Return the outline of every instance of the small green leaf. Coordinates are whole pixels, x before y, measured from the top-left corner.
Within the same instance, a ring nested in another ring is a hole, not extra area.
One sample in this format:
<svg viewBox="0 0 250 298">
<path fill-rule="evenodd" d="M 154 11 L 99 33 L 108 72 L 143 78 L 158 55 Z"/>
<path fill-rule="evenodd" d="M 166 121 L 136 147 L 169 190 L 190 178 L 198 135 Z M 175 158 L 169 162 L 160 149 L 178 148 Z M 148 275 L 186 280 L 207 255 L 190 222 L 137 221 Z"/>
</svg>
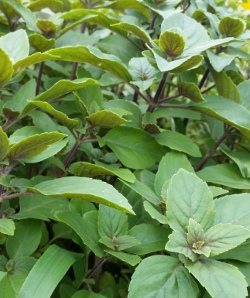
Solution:
<svg viewBox="0 0 250 298">
<path fill-rule="evenodd" d="M 29 35 L 29 41 L 32 47 L 38 52 L 42 52 L 46 51 L 50 49 L 54 46 L 55 42 L 55 39 L 52 38 L 50 39 L 45 38 L 43 35 L 36 33 Z"/>
<path fill-rule="evenodd" d="M 197 86 L 197 85 L 191 82 L 180 82 L 182 83 L 178 84 L 178 88 L 179 94 L 188 98 L 197 103 L 200 103 L 205 101 L 202 95 L 200 90 Z"/>
<path fill-rule="evenodd" d="M 231 79 L 224 71 L 218 72 L 211 70 L 213 76 L 215 81 L 216 87 L 218 91 L 219 95 L 224 96 L 222 97 L 230 99 L 238 103 L 242 102 L 241 101 L 240 94 L 236 86 Z"/>
<path fill-rule="evenodd" d="M 152 218 L 155 219 L 162 224 L 168 224 L 166 215 L 163 214 L 153 206 L 148 201 L 144 201 L 143 204 L 143 205 L 145 209 L 145 211 L 147 211 Z"/>
<path fill-rule="evenodd" d="M 7 219 L 1 218 L 0 221 L 0 233 L 7 235 L 13 236 L 14 235 L 15 227 L 14 221 L 11 219 Z"/>
<path fill-rule="evenodd" d="M 55 245 L 51 245 L 44 253 L 37 262 L 32 269 L 26 279 L 20 291 L 17 296 L 19 298 L 35 297 L 38 298 L 50 297 L 57 285 L 66 273 L 72 264 L 82 256 L 63 249 Z"/>
<path fill-rule="evenodd" d="M 167 216 L 170 227 L 174 230 L 180 231 L 185 233 L 189 224 L 189 219 L 191 218 L 201 225 L 204 230 L 205 231 L 210 228 L 213 223 L 215 214 L 214 209 L 213 196 L 206 183 L 199 179 L 195 174 L 187 172 L 186 170 L 180 169 L 172 178 L 168 189 L 166 206 L 167 212 Z"/>
<path fill-rule="evenodd" d="M 198 146 L 191 140 L 186 136 L 180 133 L 174 131 L 166 130 L 166 131 L 159 132 L 161 133 L 155 135 L 155 138 L 158 143 L 163 146 L 166 146 L 173 150 L 180 151 L 195 157 L 200 157 L 201 153 Z"/>
<path fill-rule="evenodd" d="M 184 50 L 185 46 L 185 42 L 183 37 L 179 34 L 178 33 L 166 30 L 162 33 L 161 34 L 159 38 L 159 46 L 166 56 L 170 57 L 173 59 L 178 56 L 181 55 Z"/>
<path fill-rule="evenodd" d="M 151 45 L 153 45 L 153 42 L 150 36 L 147 31 L 146 31 L 142 28 L 131 23 L 125 22 L 121 22 L 119 23 L 113 24 L 112 23 L 111 28 L 117 28 L 133 34 L 133 36 L 135 36 L 140 39 L 145 43 Z"/>
<path fill-rule="evenodd" d="M 241 35 L 245 29 L 245 24 L 242 20 L 235 18 L 227 16 L 223 18 L 222 18 L 219 24 L 219 29 L 221 33 L 222 34 L 227 36 L 228 37 L 237 37 Z"/>
<path fill-rule="evenodd" d="M 36 23 L 37 27 L 40 29 L 43 34 L 43 35 L 52 37 L 55 36 L 56 31 L 57 29 L 57 25 L 52 21 L 48 19 L 38 19 Z"/>
<path fill-rule="evenodd" d="M 112 128 L 118 126 L 127 122 L 127 120 L 121 117 L 117 114 L 111 111 L 107 110 L 102 110 L 95 113 L 93 113 L 89 116 L 86 119 L 91 122 L 92 125 L 95 126 L 105 127 Z"/>
<path fill-rule="evenodd" d="M 195 282 L 192 277 L 184 267 L 183 267 L 178 259 L 173 257 L 167 256 L 157 255 L 159 256 L 151 256 L 142 260 L 142 261 L 138 266 L 132 276 L 131 282 L 129 286 L 129 291 L 128 298 L 132 298 L 137 297 L 137 298 L 154 297 L 166 297 L 177 298 L 181 297 L 184 298 L 197 297 L 199 291 L 197 286 Z"/>
<path fill-rule="evenodd" d="M 158 144 L 150 134 L 140 129 L 132 127 L 121 127 L 112 128 L 103 138 L 104 142 L 112 149 L 124 165 L 129 168 L 136 169 L 144 169 L 153 166 L 155 162 L 159 161 L 164 152 L 162 147 Z"/>
<path fill-rule="evenodd" d="M 250 178 L 250 154 L 246 152 L 234 152 L 227 150 L 220 149 L 225 154 L 232 160 L 236 163 L 241 173 L 244 178 Z"/>
<path fill-rule="evenodd" d="M 98 231 L 101 237 L 103 236 L 107 236 L 108 238 L 112 239 L 119 236 L 127 234 L 128 230 L 128 219 L 126 214 L 125 213 L 115 209 L 100 205 L 99 209 L 98 222 Z"/>
<path fill-rule="evenodd" d="M 32 104 L 40 108 L 51 115 L 61 124 L 69 128 L 70 129 L 76 128 L 78 125 L 78 120 L 71 119 L 65 114 L 53 108 L 49 103 L 41 101 L 36 100 L 34 101 L 30 101 L 30 104 Z"/>
<path fill-rule="evenodd" d="M 3 49 L 0 48 L 0 86 L 2 86 L 10 80 L 14 71 L 12 62 L 10 58 Z"/>
<path fill-rule="evenodd" d="M 98 241 L 105 245 L 109 248 L 116 251 L 121 251 L 126 250 L 132 247 L 139 245 L 140 243 L 136 238 L 128 235 L 123 235 L 116 237 L 115 235 L 112 239 L 106 236 L 102 236 L 100 240 Z"/>
<path fill-rule="evenodd" d="M 214 224 L 225 223 L 231 223 L 236 225 L 240 225 L 250 230 L 250 209 L 249 211 L 250 195 L 247 193 L 243 193 L 239 194 L 234 194 L 225 196 L 215 200 L 215 209 L 216 211 Z"/>
<path fill-rule="evenodd" d="M 97 229 L 98 212 L 96 211 L 90 211 L 86 213 L 85 213 L 83 217 L 81 217 L 79 213 L 68 211 L 64 211 L 66 212 L 57 212 L 56 217 L 59 221 L 64 223 L 73 229 L 81 239 L 83 243 L 87 246 L 93 251 L 96 256 L 100 257 L 100 258 L 104 256 L 104 253 L 100 246 L 99 242 L 100 236 Z"/>
<path fill-rule="evenodd" d="M 40 242 L 42 233 L 41 226 L 42 228 L 42 222 L 38 220 L 33 219 L 29 219 L 27 220 L 23 220 L 19 222 L 16 226 L 16 230 L 15 231 L 14 236 L 10 236 L 7 238 L 6 245 L 7 250 L 10 258 L 15 258 L 23 256 L 28 256 L 32 254 L 37 248 Z"/>
<path fill-rule="evenodd" d="M 24 162 L 29 162 L 29 159 L 38 156 L 50 146 L 56 143 L 66 137 L 66 135 L 56 132 L 52 132 L 50 133 L 44 133 L 31 136 L 26 138 L 19 142 L 12 145 L 8 153 L 8 158 L 12 160 L 18 160 Z"/>
<path fill-rule="evenodd" d="M 225 224 L 220 223 L 212 227 L 206 231 L 204 236 L 205 238 L 205 242 L 211 250 L 211 256 L 217 255 L 224 252 L 236 247 L 246 240 L 246 239 L 250 237 L 250 231 L 239 225 Z"/>
<path fill-rule="evenodd" d="M 26 58 L 29 54 L 29 42 L 27 34 L 25 30 L 21 29 L 12 32 L 0 37 L 0 47 L 9 57 L 13 63 L 13 64 L 22 59 Z"/>
<path fill-rule="evenodd" d="M 175 231 L 170 235 L 169 236 L 169 240 L 166 244 L 165 249 L 168 251 L 177 253 L 181 254 L 185 256 L 191 260 L 194 261 L 197 259 L 198 255 L 192 250 L 187 241 L 187 236 L 185 233 L 177 231 Z"/>
<path fill-rule="evenodd" d="M 210 259 L 202 259 L 195 262 L 188 261 L 185 266 L 189 271 L 205 288 L 209 293 L 213 297 L 227 298 L 232 297 L 244 298 L 247 297 L 247 284 L 243 275 L 237 268 L 229 264 L 220 262 Z"/>
<path fill-rule="evenodd" d="M 117 191 L 114 187 L 107 183 L 102 181 L 89 178 L 77 177 L 64 177 L 40 183 L 31 188 L 30 187 L 30 191 L 48 196 L 75 199 L 86 200 L 103 204 L 129 213 L 134 214 L 133 210 L 125 197 Z"/>
<path fill-rule="evenodd" d="M 105 253 L 106 252 L 112 256 L 113 256 L 132 266 L 134 266 L 138 264 L 141 260 L 141 258 L 139 256 L 127 253 L 120 251 L 116 251 L 109 249 L 105 249 Z"/>
<path fill-rule="evenodd" d="M 0 145 L 1 143 L 0 150 L 0 161 L 4 160 L 7 154 L 9 147 L 9 140 L 7 134 L 3 131 L 1 125 L 0 127 Z"/>
</svg>

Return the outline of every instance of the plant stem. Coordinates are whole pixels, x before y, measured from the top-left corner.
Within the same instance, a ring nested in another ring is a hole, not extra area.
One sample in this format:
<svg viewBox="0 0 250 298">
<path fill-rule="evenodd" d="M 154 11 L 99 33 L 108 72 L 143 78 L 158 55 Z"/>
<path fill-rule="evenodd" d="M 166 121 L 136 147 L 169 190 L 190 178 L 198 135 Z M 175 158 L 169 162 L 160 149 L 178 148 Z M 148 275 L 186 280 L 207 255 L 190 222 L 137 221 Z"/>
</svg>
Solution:
<svg viewBox="0 0 250 298">
<path fill-rule="evenodd" d="M 39 90 L 41 85 L 41 81 L 44 67 L 44 64 L 46 63 L 42 62 L 40 64 L 38 76 L 37 80 L 36 89 L 36 95 L 40 94 L 39 93 Z"/>
<path fill-rule="evenodd" d="M 201 170 L 207 162 L 212 156 L 212 153 L 210 149 L 208 149 L 204 157 L 201 161 L 197 167 L 195 171 L 196 171 L 196 172 Z M 224 133 L 216 142 L 215 145 L 215 149 L 214 147 L 215 151 L 223 141 L 227 136 L 228 135 Z"/>
<path fill-rule="evenodd" d="M 199 85 L 200 90 L 203 86 L 209 74 L 209 69 L 207 69 L 204 74 L 199 84 Z"/>
<path fill-rule="evenodd" d="M 24 192 L 26 193 L 18 193 L 10 195 L 4 196 L 2 196 L 3 200 L 9 200 L 20 197 L 34 194 L 32 193 Z"/>
<path fill-rule="evenodd" d="M 180 96 L 179 94 L 174 94 L 174 95 L 164 98 L 158 101 L 160 103 L 167 102 Z"/>
<path fill-rule="evenodd" d="M 107 254 L 101 259 L 100 259 L 98 263 L 96 263 L 89 273 L 85 276 L 83 280 L 80 284 L 78 288 L 78 290 L 82 289 L 84 287 L 85 283 L 85 279 L 87 279 L 93 276 L 96 271 L 110 258 L 111 258 L 111 255 Z"/>
</svg>

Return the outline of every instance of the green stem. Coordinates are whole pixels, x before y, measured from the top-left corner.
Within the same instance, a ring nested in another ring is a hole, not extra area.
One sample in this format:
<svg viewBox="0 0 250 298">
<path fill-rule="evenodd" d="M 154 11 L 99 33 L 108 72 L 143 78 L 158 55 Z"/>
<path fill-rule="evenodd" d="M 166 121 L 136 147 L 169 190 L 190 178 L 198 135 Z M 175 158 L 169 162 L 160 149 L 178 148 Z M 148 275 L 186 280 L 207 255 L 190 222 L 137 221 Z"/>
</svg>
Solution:
<svg viewBox="0 0 250 298">
<path fill-rule="evenodd" d="M 45 62 L 41 62 L 40 64 L 38 76 L 37 80 L 36 89 L 36 97 L 39 93 L 39 91 L 41 84 L 41 83 L 43 72 Z"/>
</svg>

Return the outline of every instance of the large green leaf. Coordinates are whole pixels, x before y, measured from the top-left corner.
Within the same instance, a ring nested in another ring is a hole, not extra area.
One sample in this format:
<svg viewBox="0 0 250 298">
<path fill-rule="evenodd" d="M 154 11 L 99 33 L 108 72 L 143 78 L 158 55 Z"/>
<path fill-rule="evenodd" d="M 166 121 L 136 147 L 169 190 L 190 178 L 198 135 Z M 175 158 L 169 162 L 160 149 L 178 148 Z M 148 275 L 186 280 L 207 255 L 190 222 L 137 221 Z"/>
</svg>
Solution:
<svg viewBox="0 0 250 298">
<path fill-rule="evenodd" d="M 159 161 L 162 156 L 164 152 L 162 148 L 154 139 L 150 134 L 140 129 L 135 128 L 131 127 L 116 127 L 111 130 L 103 137 L 103 141 L 112 149 L 121 161 L 125 166 L 134 169 L 144 169 L 153 166 L 155 162 Z"/>
<path fill-rule="evenodd" d="M 0 48 L 0 86 L 1 86 L 8 82 L 11 78 L 14 71 L 12 62 L 10 58 L 2 48 Z"/>
<path fill-rule="evenodd" d="M 31 159 L 38 156 L 44 152 L 48 147 L 58 142 L 64 138 L 67 137 L 65 136 L 67 135 L 56 132 L 52 132 L 50 133 L 46 133 L 38 134 L 28 137 L 17 143 L 15 143 L 11 146 L 9 151 L 8 154 L 8 158 L 12 160 L 18 160 L 24 162 L 29 162 L 29 159 Z M 47 155 L 49 156 L 45 156 L 46 159 L 52 155 Z M 54 151 L 53 154 L 54 156 Z"/>
<path fill-rule="evenodd" d="M 224 252 L 236 247 L 246 240 L 250 235 L 250 231 L 239 225 L 225 224 L 220 223 L 212 227 L 208 230 L 205 233 L 204 237 L 206 245 L 211 249 L 211 256 L 217 255 Z"/>
<path fill-rule="evenodd" d="M 240 189 L 250 189 L 250 180 L 242 177 L 242 176 L 236 164 L 218 164 L 218 165 L 205 167 L 205 168 L 198 172 L 197 175 L 202 179 L 207 182 L 211 182 L 212 183 L 226 186 L 231 188 Z"/>
<path fill-rule="evenodd" d="M 69 198 L 73 199 L 74 198 L 82 200 L 86 200 L 103 204 L 129 213 L 134 214 L 133 210 L 125 197 L 117 191 L 114 187 L 107 183 L 102 181 L 89 178 L 77 177 L 64 177 L 40 183 L 29 189 L 33 192 L 49 196 L 56 197 Z"/>
<path fill-rule="evenodd" d="M 189 271 L 206 289 L 212 297 L 229 298 L 233 298 L 237 297 L 239 298 L 243 298 L 247 297 L 247 284 L 243 275 L 237 268 L 229 264 L 220 262 L 214 260 L 206 259 L 202 259 L 195 262 L 188 261 L 185 266 Z"/>
<path fill-rule="evenodd" d="M 220 96 L 210 95 L 212 96 L 204 96 L 206 102 L 202 103 L 198 105 L 191 104 L 192 109 L 199 111 L 222 121 L 230 124 L 238 128 L 241 132 L 250 137 L 250 124 L 249 120 L 250 116 L 250 111 L 241 105 L 236 103 L 233 101 Z"/>
<path fill-rule="evenodd" d="M 222 18 L 218 26 L 219 29 L 222 34 L 227 36 L 230 37 L 236 37 L 240 36 L 243 32 L 246 26 L 244 22 L 237 18 L 229 17 L 231 16 L 227 16 L 223 18 Z"/>
<path fill-rule="evenodd" d="M 198 288 L 196 284 L 191 276 L 185 268 L 183 267 L 178 259 L 173 257 L 167 256 L 157 255 L 159 256 L 152 256 L 145 259 L 139 264 L 132 276 L 131 282 L 129 286 L 129 291 L 128 298 L 132 298 L 137 297 L 137 298 L 154 297 L 169 297 L 174 298 L 181 297 L 185 298 L 196 297 L 198 296 Z"/>
<path fill-rule="evenodd" d="M 104 256 L 104 254 L 103 250 L 102 250 L 99 242 L 100 236 L 98 232 L 97 224 L 98 216 L 98 212 L 96 211 L 91 211 L 87 212 L 82 218 L 79 213 L 68 211 L 64 211 L 66 212 L 58 212 L 56 215 L 57 220 L 64 223 L 73 229 L 77 234 L 85 245 L 89 247 L 94 253 L 96 256 L 100 257 L 100 258 Z"/>
<path fill-rule="evenodd" d="M 189 219 L 191 218 L 200 224 L 205 231 L 210 228 L 214 220 L 214 206 L 212 193 L 206 183 L 204 182 L 194 174 L 186 171 L 187 170 L 180 169 L 172 178 L 168 189 L 167 196 L 167 200 L 166 204 L 167 214 L 169 224 L 172 229 L 185 233 L 189 224 Z"/>
<path fill-rule="evenodd" d="M 0 37 L 0 48 L 9 56 L 11 60 L 15 63 L 20 60 L 26 58 L 29 54 L 29 42 L 27 34 L 25 30 L 21 29 L 18 30 L 14 32 L 12 32 Z"/>
<path fill-rule="evenodd" d="M 159 45 L 161 49 L 164 53 L 167 56 L 173 59 L 178 56 L 181 55 L 184 50 L 185 46 L 185 42 L 183 36 L 175 32 L 169 31 L 167 30 L 162 33 L 161 34 L 159 38 Z"/>
<path fill-rule="evenodd" d="M 63 249 L 55 245 L 51 245 L 40 258 L 34 266 L 27 277 L 17 297 L 20 298 L 34 297 L 41 298 L 49 298 L 52 294 L 57 285 L 66 273 L 72 264 L 82 256 Z"/>
<path fill-rule="evenodd" d="M 127 122 L 127 120 L 121 117 L 117 114 L 111 111 L 107 110 L 103 110 L 99 111 L 95 112 L 97 113 L 93 113 L 85 119 L 89 120 L 93 126 L 98 126 L 112 128 L 118 126 Z"/>
<path fill-rule="evenodd" d="M 46 112 L 51 115 L 61 124 L 69 128 L 70 129 L 72 129 L 78 126 L 78 120 L 71 119 L 65 114 L 53 108 L 49 103 L 41 101 L 36 100 L 34 101 L 30 101 L 31 104 L 40 108 Z"/>
<path fill-rule="evenodd" d="M 201 153 L 198 146 L 187 137 L 184 135 L 174 131 L 167 130 L 155 135 L 155 138 L 158 143 L 163 146 L 166 146 L 173 150 L 180 151 L 195 157 L 200 157 Z"/>
<path fill-rule="evenodd" d="M 158 170 L 156 174 L 155 181 L 155 189 L 158 196 L 162 196 L 162 190 L 165 183 L 171 179 L 174 174 L 176 174 L 179 169 L 184 169 L 190 172 L 194 172 L 193 168 L 190 163 L 186 156 L 182 153 L 181 153 L 173 151 L 168 153 L 161 159 L 161 160 L 159 164 Z"/>
<path fill-rule="evenodd" d="M 215 209 L 216 211 L 214 224 L 224 223 L 230 223 L 243 226 L 244 227 L 250 230 L 250 195 L 247 193 L 244 193 L 240 194 L 234 194 L 225 196 L 215 200 Z"/>
<path fill-rule="evenodd" d="M 1 161 L 6 157 L 9 147 L 9 140 L 7 134 L 3 131 L 1 125 L 0 127 L 0 145 L 1 143 L 0 150 L 0 161 Z"/>
<path fill-rule="evenodd" d="M 42 222 L 38 220 L 32 219 L 26 219 L 28 220 L 23 220 L 18 223 L 15 231 L 14 236 L 8 237 L 7 239 L 6 246 L 8 254 L 10 258 L 16 258 L 22 256 L 28 256 L 32 254 L 37 248 L 39 244 L 41 239 L 42 233 L 41 226 L 42 228 Z"/>
<path fill-rule="evenodd" d="M 77 162 L 72 164 L 71 165 L 69 170 L 73 172 L 75 176 L 86 177 L 93 177 L 105 175 L 106 176 L 116 176 L 130 183 L 132 183 L 135 181 L 135 177 L 133 173 L 127 169 L 116 167 L 112 165 L 109 165 L 98 162 L 97 164 L 87 163 L 89 162 Z"/>
<path fill-rule="evenodd" d="M 135 10 L 141 13 L 148 18 L 150 17 L 150 13 L 149 11 L 143 2 L 132 0 L 120 0 L 116 1 L 111 1 L 111 3 L 106 6 L 115 10 L 122 11 L 129 9 Z"/>
</svg>

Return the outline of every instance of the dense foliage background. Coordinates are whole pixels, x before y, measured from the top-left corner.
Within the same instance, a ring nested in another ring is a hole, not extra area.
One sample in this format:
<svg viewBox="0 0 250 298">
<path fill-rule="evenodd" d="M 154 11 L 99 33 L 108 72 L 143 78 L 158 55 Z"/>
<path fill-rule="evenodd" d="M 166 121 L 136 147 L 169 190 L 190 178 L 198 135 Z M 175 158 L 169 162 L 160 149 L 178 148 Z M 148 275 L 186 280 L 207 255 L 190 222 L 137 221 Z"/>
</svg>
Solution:
<svg viewBox="0 0 250 298">
<path fill-rule="evenodd" d="M 194 297 L 236 298 L 247 297 L 250 283 L 250 106 L 249 53 L 250 23 L 248 18 L 250 5 L 246 0 L 238 4 L 234 1 L 126 0 L 114 1 L 82 0 L 0 0 L 0 82 L 1 88 L 0 111 L 0 297 L 12 298 L 81 297 L 101 298 Z"/>
</svg>

